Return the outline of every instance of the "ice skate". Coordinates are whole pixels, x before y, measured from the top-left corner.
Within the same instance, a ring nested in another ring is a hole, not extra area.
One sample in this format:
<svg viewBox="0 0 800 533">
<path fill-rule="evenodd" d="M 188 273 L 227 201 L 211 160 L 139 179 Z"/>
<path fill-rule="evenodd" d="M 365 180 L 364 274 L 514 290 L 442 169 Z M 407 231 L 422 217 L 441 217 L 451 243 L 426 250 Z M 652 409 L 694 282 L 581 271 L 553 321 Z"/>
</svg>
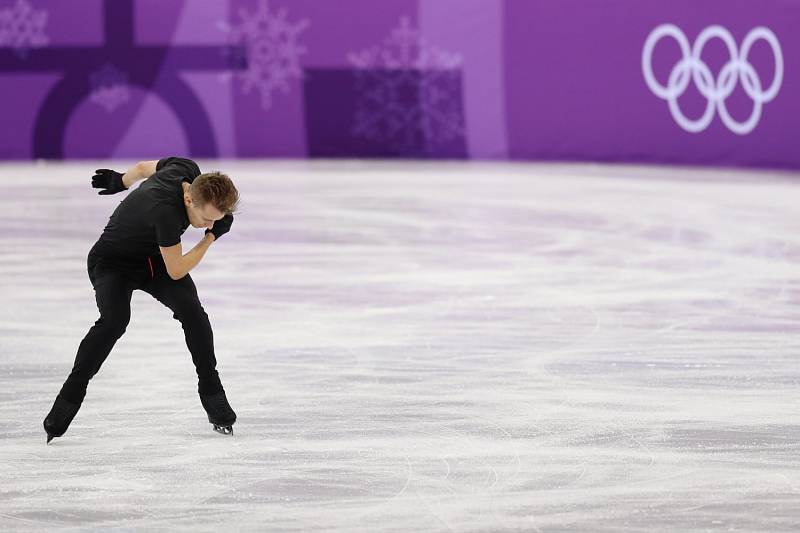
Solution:
<svg viewBox="0 0 800 533">
<path fill-rule="evenodd" d="M 65 433 L 80 407 L 80 404 L 75 404 L 64 399 L 58 395 L 50 411 L 44 420 L 43 425 L 47 435 L 47 443 L 49 444 L 53 438 L 60 437 Z"/>
<path fill-rule="evenodd" d="M 236 420 L 236 415 L 228 403 L 224 390 L 219 392 L 209 395 L 200 394 L 201 402 L 208 415 L 208 420 L 213 426 L 214 431 L 226 435 L 230 435 L 233 433 L 232 426 Z"/>
<path fill-rule="evenodd" d="M 222 426 L 217 424 L 213 424 L 213 429 L 217 432 L 226 435 L 230 435 L 233 433 L 232 426 L 228 425 L 226 426 Z"/>
</svg>

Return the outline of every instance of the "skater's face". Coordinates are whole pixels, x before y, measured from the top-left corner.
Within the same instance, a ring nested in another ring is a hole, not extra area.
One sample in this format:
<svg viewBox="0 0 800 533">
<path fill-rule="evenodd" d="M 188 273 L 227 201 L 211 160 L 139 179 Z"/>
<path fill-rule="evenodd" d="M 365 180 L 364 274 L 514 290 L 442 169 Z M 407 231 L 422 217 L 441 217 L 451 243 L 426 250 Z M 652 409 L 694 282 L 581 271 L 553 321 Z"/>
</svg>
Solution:
<svg viewBox="0 0 800 533">
<path fill-rule="evenodd" d="M 184 195 L 184 200 L 188 217 L 191 225 L 196 228 L 211 228 L 216 220 L 219 220 L 224 217 L 224 213 L 217 209 L 213 204 L 209 203 L 200 206 L 193 201 L 187 190 Z"/>
</svg>

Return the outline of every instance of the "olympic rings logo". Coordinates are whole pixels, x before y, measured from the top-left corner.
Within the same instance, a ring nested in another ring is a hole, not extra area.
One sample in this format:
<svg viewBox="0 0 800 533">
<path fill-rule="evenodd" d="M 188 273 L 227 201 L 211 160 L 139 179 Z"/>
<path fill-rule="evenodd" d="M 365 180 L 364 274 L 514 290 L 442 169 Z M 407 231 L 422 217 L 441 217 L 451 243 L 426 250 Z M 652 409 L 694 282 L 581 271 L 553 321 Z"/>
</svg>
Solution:
<svg viewBox="0 0 800 533">
<path fill-rule="evenodd" d="M 696 133 L 705 130 L 713 119 L 716 110 L 724 124 L 733 132 L 740 135 L 746 135 L 754 129 L 760 120 L 763 105 L 775 98 L 781 86 L 783 75 L 783 57 L 779 41 L 771 30 L 762 26 L 753 29 L 746 35 L 739 53 L 733 37 L 727 29 L 718 25 L 709 26 L 700 33 L 691 50 L 687 38 L 680 28 L 672 24 L 664 24 L 655 28 L 646 39 L 642 55 L 642 68 L 647 85 L 656 96 L 667 101 L 671 114 L 680 127 L 689 132 Z M 660 84 L 652 71 L 652 54 L 657 43 L 664 37 L 671 37 L 678 43 L 683 56 L 672 69 L 666 86 Z M 774 79 L 765 91 L 758 74 L 748 59 L 751 48 L 761 38 L 771 47 L 775 62 Z M 678 99 L 686 90 L 692 80 L 699 91 L 708 101 L 703 115 L 697 120 L 688 119 L 679 107 Z M 725 44 L 731 59 L 724 65 L 715 80 L 709 67 L 700 57 L 707 42 L 717 37 Z M 745 93 L 755 102 L 751 114 L 745 121 L 739 122 L 730 115 L 725 102 L 734 90 L 740 79 Z"/>
</svg>

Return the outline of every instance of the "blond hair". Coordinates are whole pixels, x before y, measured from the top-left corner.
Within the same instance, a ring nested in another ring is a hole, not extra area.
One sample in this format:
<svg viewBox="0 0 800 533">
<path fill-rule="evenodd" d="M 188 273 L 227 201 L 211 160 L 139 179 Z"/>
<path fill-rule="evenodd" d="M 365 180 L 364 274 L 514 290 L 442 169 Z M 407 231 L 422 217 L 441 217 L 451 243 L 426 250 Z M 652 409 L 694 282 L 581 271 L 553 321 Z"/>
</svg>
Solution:
<svg viewBox="0 0 800 533">
<path fill-rule="evenodd" d="M 231 179 L 225 174 L 217 171 L 202 174 L 196 178 L 192 183 L 189 190 L 193 202 L 200 206 L 210 203 L 219 210 L 226 214 L 232 214 L 237 211 L 239 200 L 239 194 Z"/>
</svg>

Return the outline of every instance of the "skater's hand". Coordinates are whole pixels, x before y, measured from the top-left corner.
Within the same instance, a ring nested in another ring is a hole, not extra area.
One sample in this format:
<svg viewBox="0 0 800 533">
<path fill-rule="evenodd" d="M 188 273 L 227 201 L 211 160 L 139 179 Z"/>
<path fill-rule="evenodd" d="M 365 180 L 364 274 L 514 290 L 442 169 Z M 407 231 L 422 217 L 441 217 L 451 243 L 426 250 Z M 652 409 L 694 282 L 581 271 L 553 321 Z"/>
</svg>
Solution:
<svg viewBox="0 0 800 533">
<path fill-rule="evenodd" d="M 123 174 L 110 169 L 98 169 L 92 179 L 92 187 L 105 189 L 98 192 L 99 195 L 108 195 L 117 193 L 122 191 L 127 190 L 122 181 Z"/>
<path fill-rule="evenodd" d="M 215 221 L 212 228 L 205 231 L 206 234 L 211 233 L 213 234 L 216 240 L 229 231 L 233 222 L 233 218 L 234 218 L 232 214 L 226 214 L 222 219 Z"/>
</svg>

